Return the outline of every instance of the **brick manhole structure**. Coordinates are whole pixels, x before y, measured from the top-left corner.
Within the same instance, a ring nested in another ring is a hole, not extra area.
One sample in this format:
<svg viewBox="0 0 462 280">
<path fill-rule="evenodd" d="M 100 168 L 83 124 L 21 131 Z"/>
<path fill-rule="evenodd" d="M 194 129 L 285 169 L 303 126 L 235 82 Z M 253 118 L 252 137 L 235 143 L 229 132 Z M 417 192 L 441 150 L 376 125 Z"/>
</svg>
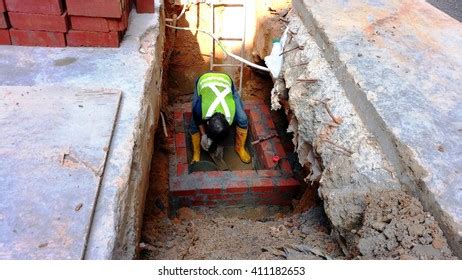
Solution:
<svg viewBox="0 0 462 280">
<path fill-rule="evenodd" d="M 190 136 L 186 127 L 192 117 L 190 104 L 182 104 L 174 107 L 175 124 L 174 135 L 169 138 L 169 145 L 174 151 L 170 158 L 169 173 L 169 188 L 170 204 L 173 211 L 181 207 L 209 206 L 207 207 L 221 206 L 244 205 L 278 205 L 283 206 L 290 205 L 293 197 L 300 191 L 300 182 L 293 178 L 292 167 L 286 159 L 286 153 L 278 136 L 254 145 L 254 151 L 253 160 L 259 161 L 258 168 L 251 170 L 217 171 L 203 171 L 190 173 L 188 153 L 188 143 Z M 277 133 L 271 117 L 269 109 L 261 101 L 246 101 L 245 109 L 249 117 L 251 141 Z M 273 156 L 281 158 L 280 162 L 274 162 Z"/>
</svg>

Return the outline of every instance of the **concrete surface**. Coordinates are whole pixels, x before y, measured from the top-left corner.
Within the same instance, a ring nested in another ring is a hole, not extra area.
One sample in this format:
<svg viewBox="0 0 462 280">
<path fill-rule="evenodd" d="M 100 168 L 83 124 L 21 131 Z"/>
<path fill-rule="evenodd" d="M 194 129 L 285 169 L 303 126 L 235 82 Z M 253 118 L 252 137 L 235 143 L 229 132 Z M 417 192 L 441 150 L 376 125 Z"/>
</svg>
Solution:
<svg viewBox="0 0 462 280">
<path fill-rule="evenodd" d="M 303 50 L 297 50 L 289 52 L 284 55 L 283 68 L 280 77 L 284 80 L 284 85 L 279 85 L 281 78 L 276 83 L 276 89 L 288 90 L 288 101 L 293 116 L 290 121 L 289 130 L 294 136 L 293 140 L 297 151 L 300 164 L 309 169 L 309 175 L 305 180 L 319 185 L 319 195 L 323 201 L 325 211 L 335 231 L 346 237 L 353 230 L 357 230 L 364 214 L 366 196 L 375 194 L 380 191 L 393 189 L 400 190 L 400 185 L 394 174 L 390 173 L 391 167 L 376 141 L 370 133 L 339 82 L 329 64 L 323 56 L 322 50 L 318 47 L 314 38 L 310 36 L 301 19 L 292 10 L 286 18 L 289 22 L 288 28 L 293 34 L 284 46 L 285 50 L 295 49 L 297 45 L 304 46 Z M 298 81 L 302 79 L 316 79 L 317 83 L 311 84 Z M 307 66 L 296 66 L 300 64 Z"/>
<path fill-rule="evenodd" d="M 462 21 L 462 1 L 458 0 L 427 0 L 427 2 L 451 16 L 456 19 L 460 21 Z"/>
<path fill-rule="evenodd" d="M 51 48 L 0 46 L 0 86 L 28 86 L 41 87 L 55 85 L 74 88 L 108 88 L 122 91 L 122 96 L 119 113 L 95 210 L 84 258 L 93 259 L 132 258 L 135 254 L 140 229 L 152 152 L 154 133 L 158 120 L 160 96 L 163 37 L 163 31 L 159 21 L 159 8 L 157 5 L 156 14 L 141 14 L 131 13 L 128 30 L 120 49 L 90 48 Z"/>
<path fill-rule="evenodd" d="M 82 258 L 105 165 L 120 101 L 121 92 L 101 91 L 92 92 L 71 88 L 45 87 L 0 87 L 0 132 L 2 136 L 0 142 L 0 259 L 78 259 Z"/>
<path fill-rule="evenodd" d="M 455 253 L 462 257 L 462 178 L 460 174 L 462 167 L 462 144 L 460 140 L 462 131 L 462 105 L 460 83 L 462 79 L 462 24 L 423 1 L 411 0 L 379 0 L 363 1 L 351 0 L 337 1 L 293 0 L 294 7 L 322 50 L 351 102 L 370 132 L 374 135 L 402 184 L 419 197 L 423 204 L 437 219 Z"/>
</svg>

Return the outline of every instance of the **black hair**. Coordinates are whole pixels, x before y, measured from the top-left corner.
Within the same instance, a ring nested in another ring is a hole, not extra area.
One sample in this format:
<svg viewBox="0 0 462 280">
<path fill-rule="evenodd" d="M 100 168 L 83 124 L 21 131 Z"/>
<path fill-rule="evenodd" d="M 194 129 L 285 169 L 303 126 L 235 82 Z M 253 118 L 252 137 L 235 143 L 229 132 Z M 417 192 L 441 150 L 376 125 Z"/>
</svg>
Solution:
<svg viewBox="0 0 462 280">
<path fill-rule="evenodd" d="M 208 137 L 212 140 L 214 144 L 221 144 L 226 138 L 229 132 L 229 128 L 230 126 L 226 118 L 222 113 L 216 112 L 215 112 L 207 122 L 207 126 L 206 131 Z"/>
</svg>

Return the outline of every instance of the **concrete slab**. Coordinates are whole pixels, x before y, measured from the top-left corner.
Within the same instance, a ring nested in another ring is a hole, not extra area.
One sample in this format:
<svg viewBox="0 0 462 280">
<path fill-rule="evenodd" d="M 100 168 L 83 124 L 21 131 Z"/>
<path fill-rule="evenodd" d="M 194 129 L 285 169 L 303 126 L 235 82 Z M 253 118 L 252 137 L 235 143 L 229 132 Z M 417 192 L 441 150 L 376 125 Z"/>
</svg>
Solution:
<svg viewBox="0 0 462 280">
<path fill-rule="evenodd" d="M 0 87 L 0 159 L 0 259 L 82 259 L 105 164 L 119 107 L 121 92 L 101 91 L 88 91 L 79 89 L 50 87 Z"/>
<path fill-rule="evenodd" d="M 128 29 L 120 48 L 116 49 L 102 48 L 52 48 L 0 46 L 0 85 L 19 86 L 42 86 L 58 85 L 64 87 L 95 88 L 107 88 L 121 90 L 122 96 L 119 113 L 98 198 L 85 253 L 85 259 L 133 258 L 135 254 L 141 225 L 144 201 L 148 183 L 148 177 L 153 147 L 154 132 L 157 126 L 160 100 L 161 72 L 163 44 L 163 29 L 159 22 L 161 9 L 157 5 L 155 14 L 138 14 L 133 11 L 130 16 Z"/>
<path fill-rule="evenodd" d="M 462 24 L 424 1 L 412 0 L 375 0 L 365 1 L 349 0 L 337 1 L 293 0 L 293 5 L 335 71 L 336 75 L 365 124 L 378 140 L 382 149 L 393 166 L 401 182 L 420 197 L 423 204 L 438 220 L 454 251 L 462 257 L 462 175 L 462 144 L 460 140 L 462 131 L 462 103 L 460 83 L 462 79 Z"/>
<path fill-rule="evenodd" d="M 456 19 L 460 21 L 462 21 L 462 2 L 459 0 L 428 0 L 426 1 Z"/>
</svg>

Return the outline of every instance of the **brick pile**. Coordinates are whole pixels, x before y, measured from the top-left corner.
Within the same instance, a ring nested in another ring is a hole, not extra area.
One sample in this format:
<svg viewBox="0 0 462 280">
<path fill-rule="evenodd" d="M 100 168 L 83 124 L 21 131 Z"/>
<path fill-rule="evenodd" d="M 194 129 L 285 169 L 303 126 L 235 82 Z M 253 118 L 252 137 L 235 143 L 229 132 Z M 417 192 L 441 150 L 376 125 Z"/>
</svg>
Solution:
<svg viewBox="0 0 462 280">
<path fill-rule="evenodd" d="M 131 8 L 135 2 L 138 13 L 154 13 L 154 0 L 100 0 L 96 1 L 80 0 L 0 0 L 0 45 L 40 46 L 47 47 L 119 47 L 124 34 L 128 27 L 128 20 Z"/>
</svg>

